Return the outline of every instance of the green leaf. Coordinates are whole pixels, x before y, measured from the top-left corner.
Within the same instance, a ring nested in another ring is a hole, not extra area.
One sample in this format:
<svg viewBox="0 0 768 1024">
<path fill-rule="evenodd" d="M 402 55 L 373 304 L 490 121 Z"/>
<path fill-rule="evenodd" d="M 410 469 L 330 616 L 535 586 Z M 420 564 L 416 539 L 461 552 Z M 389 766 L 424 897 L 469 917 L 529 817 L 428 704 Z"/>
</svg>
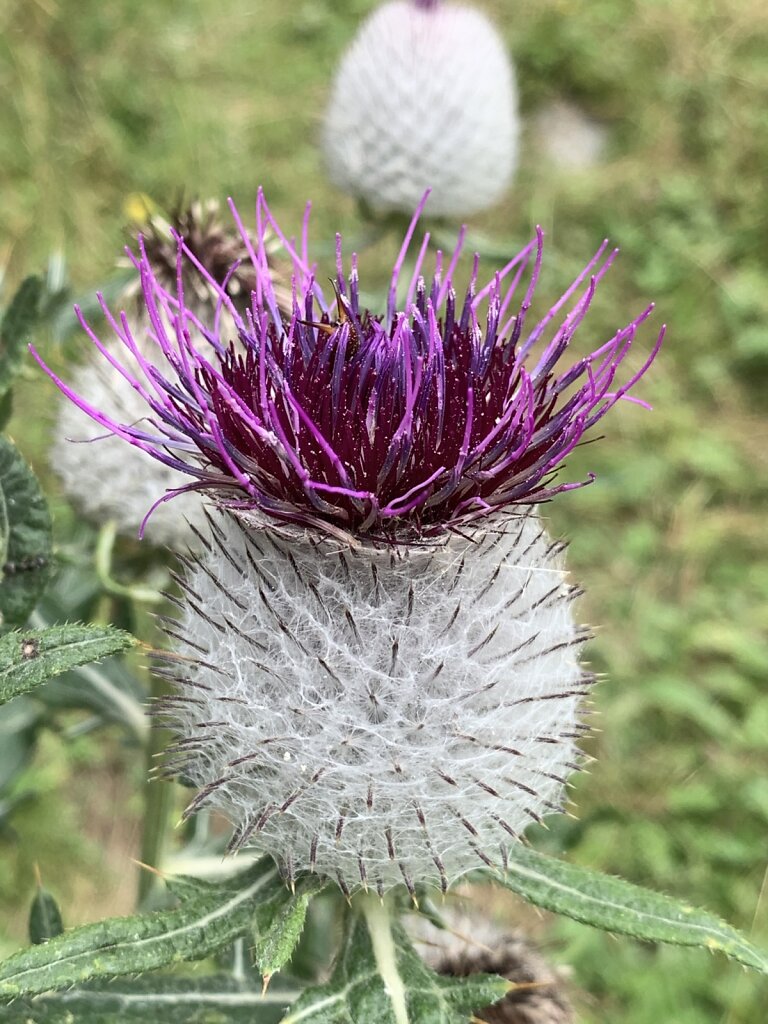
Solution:
<svg viewBox="0 0 768 1024">
<path fill-rule="evenodd" d="M 518 844 L 504 876 L 490 875 L 508 888 L 537 906 L 604 930 L 648 941 L 698 947 L 721 952 L 747 966 L 768 974 L 768 957 L 731 927 L 714 916 L 664 895 L 643 888 L 620 879 L 561 861 Z"/>
<path fill-rule="evenodd" d="M 477 975 L 462 979 L 438 976 L 426 966 L 411 945 L 403 929 L 388 918 L 386 908 L 370 897 L 362 915 L 351 915 L 331 979 L 327 984 L 307 989 L 280 1024 L 407 1024 L 465 1024 L 472 1013 L 501 999 L 511 988 L 509 981 L 488 975 Z"/>
<path fill-rule="evenodd" d="M 248 932 L 257 899 L 270 898 L 282 883 L 272 861 L 264 859 L 235 878 L 216 883 L 196 883 L 185 890 L 185 900 L 179 908 L 145 915 L 110 919 L 67 931 L 43 945 L 22 950 L 0 964 L 0 999 L 36 995 L 95 979 L 138 974 L 183 961 L 202 959 Z"/>
<path fill-rule="evenodd" d="M 40 630 L 16 630 L 0 638 L 0 704 L 32 690 L 53 676 L 71 669 L 118 653 L 135 644 L 136 640 L 130 634 L 109 626 L 85 625 L 59 625 Z"/>
<path fill-rule="evenodd" d="M 13 409 L 13 398 L 12 391 L 8 390 L 5 394 L 0 397 L 0 430 L 5 429 L 12 415 Z"/>
<path fill-rule="evenodd" d="M 41 885 L 39 885 L 30 909 L 28 928 L 31 944 L 41 944 L 57 936 L 63 932 L 63 925 L 61 913 L 57 903 L 52 894 Z"/>
<path fill-rule="evenodd" d="M 293 894 L 287 889 L 276 893 L 273 899 L 260 903 L 255 912 L 252 929 L 255 946 L 253 953 L 255 963 L 266 982 L 289 961 L 302 934 L 310 901 L 322 890 L 325 882 L 313 876 L 300 880 Z"/>
<path fill-rule="evenodd" d="M 36 277 L 29 277 L 23 281 L 6 311 L 0 327 L 0 396 L 4 395 L 9 389 L 22 364 L 28 337 L 38 318 L 43 286 L 42 281 Z"/>
<path fill-rule="evenodd" d="M 48 580 L 52 548 L 51 535 L 51 522 L 47 504 L 35 477 L 13 444 L 5 438 L 0 438 L 0 584 L 0 626 L 22 624 L 34 607 Z"/>
<path fill-rule="evenodd" d="M 44 709 L 38 702 L 26 697 L 21 697 L 6 705 L 0 706 L 0 793 L 5 791 L 30 760 L 33 754 L 44 715 Z"/>
<path fill-rule="evenodd" d="M 3 1024 L 76 1024 L 147 1024 L 160 1021 L 164 1024 L 277 1024 L 297 995 L 295 990 L 271 990 L 265 995 L 247 979 L 228 975 L 189 978 L 181 976 L 149 974 L 139 979 L 98 983 L 28 1000 L 18 1000 L 0 1008 Z"/>
</svg>

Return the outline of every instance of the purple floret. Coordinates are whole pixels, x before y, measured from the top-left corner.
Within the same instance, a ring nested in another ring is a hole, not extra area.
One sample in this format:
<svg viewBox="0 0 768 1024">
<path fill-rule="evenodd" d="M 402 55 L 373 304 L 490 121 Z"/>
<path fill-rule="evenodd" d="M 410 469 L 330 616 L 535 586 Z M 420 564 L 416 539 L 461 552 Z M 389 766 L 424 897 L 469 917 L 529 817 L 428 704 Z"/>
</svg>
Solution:
<svg viewBox="0 0 768 1024">
<path fill-rule="evenodd" d="M 103 410 L 94 409 L 48 370 L 62 391 L 104 428 L 193 478 L 187 489 L 204 489 L 221 503 L 279 520 L 386 541 L 414 540 L 457 527 L 504 508 L 537 503 L 591 481 L 555 482 L 558 468 L 591 427 L 636 384 L 654 360 L 664 337 L 664 327 L 643 366 L 621 383 L 615 379 L 638 329 L 654 308 L 650 306 L 589 355 L 560 370 L 557 366 L 586 314 L 598 284 L 616 256 L 604 245 L 544 318 L 526 332 L 525 324 L 542 263 L 542 232 L 479 290 L 477 255 L 464 301 L 458 305 L 452 281 L 463 245 L 463 231 L 445 272 L 439 251 L 431 279 L 421 276 L 429 238 L 423 240 L 404 304 L 398 309 L 396 295 L 402 267 L 426 197 L 417 209 L 394 268 L 385 316 L 376 316 L 360 306 L 356 255 L 346 276 L 338 237 L 334 302 L 326 302 L 307 253 L 308 208 L 299 247 L 284 236 L 259 191 L 255 248 L 232 203 L 231 208 L 254 268 L 256 282 L 250 309 L 242 316 L 227 293 L 225 281 L 214 281 L 179 237 L 177 287 L 170 293 L 160 283 L 142 247 L 134 262 L 140 274 L 152 344 L 137 344 L 125 313 L 116 320 L 100 297 L 105 317 L 125 350 L 103 344 L 78 310 L 80 321 L 97 348 L 148 402 L 145 422 L 117 423 Z M 278 307 L 263 239 L 268 228 L 277 233 L 293 266 L 293 310 L 289 316 Z M 192 263 L 218 296 L 217 314 L 204 324 L 185 306 L 181 268 Z M 583 289 L 567 314 L 561 312 L 583 284 Z M 523 301 L 516 298 L 529 274 Z"/>
</svg>

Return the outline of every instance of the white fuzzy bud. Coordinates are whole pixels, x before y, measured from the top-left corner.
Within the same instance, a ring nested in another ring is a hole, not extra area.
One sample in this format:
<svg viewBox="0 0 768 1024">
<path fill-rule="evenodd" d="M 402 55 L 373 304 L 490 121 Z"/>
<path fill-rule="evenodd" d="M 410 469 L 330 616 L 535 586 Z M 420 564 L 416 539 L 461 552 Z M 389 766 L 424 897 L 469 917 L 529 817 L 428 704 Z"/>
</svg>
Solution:
<svg viewBox="0 0 768 1024">
<path fill-rule="evenodd" d="M 418 4 L 409 0 L 396 0 L 377 9 L 365 22 L 342 59 L 335 78 L 323 129 L 323 147 L 330 174 L 336 185 L 366 200 L 374 208 L 411 212 L 427 188 L 432 188 L 429 213 L 462 217 L 491 205 L 501 197 L 511 178 L 516 159 L 518 124 L 516 87 L 509 57 L 495 28 L 483 14 L 471 8 L 440 3 Z"/>
<path fill-rule="evenodd" d="M 338 880 L 344 891 L 369 885 L 382 890 L 396 883 L 448 882 L 482 864 L 503 866 L 508 850 L 531 822 L 562 808 L 566 779 L 578 760 L 579 707 L 591 681 L 578 665 L 577 652 L 586 635 L 571 615 L 574 589 L 566 583 L 561 544 L 551 542 L 535 514 L 490 521 L 467 537 L 452 535 L 441 545 L 377 549 L 271 527 L 250 528 L 228 513 L 218 513 L 198 559 L 188 561 L 187 594 L 168 673 L 177 683 L 178 693 L 160 703 L 178 735 L 172 767 L 201 789 L 187 811 L 206 806 L 222 811 L 236 826 L 231 848 L 250 845 L 274 855 L 288 876 L 311 869 Z"/>
<path fill-rule="evenodd" d="M 548 160 L 561 171 L 579 171 L 591 169 L 604 159 L 608 141 L 606 129 L 579 107 L 569 103 L 559 101 L 550 104 L 539 111 L 533 120 L 534 140 Z"/>
<path fill-rule="evenodd" d="M 149 509 L 168 490 L 188 485 L 191 477 L 166 466 L 115 436 L 109 436 L 72 402 L 66 399 L 60 404 L 55 440 L 51 452 L 51 463 L 70 499 L 96 525 L 112 519 L 120 533 L 135 538 Z M 89 360 L 76 370 L 71 377 L 73 389 L 89 403 L 120 422 L 133 423 L 146 420 L 149 411 L 146 402 L 104 358 L 94 351 Z M 176 547 L 194 540 L 188 522 L 203 524 L 202 497 L 191 492 L 157 506 L 146 524 L 145 538 L 155 544 Z M 141 339 L 141 332 L 137 327 L 133 336 Z"/>
</svg>

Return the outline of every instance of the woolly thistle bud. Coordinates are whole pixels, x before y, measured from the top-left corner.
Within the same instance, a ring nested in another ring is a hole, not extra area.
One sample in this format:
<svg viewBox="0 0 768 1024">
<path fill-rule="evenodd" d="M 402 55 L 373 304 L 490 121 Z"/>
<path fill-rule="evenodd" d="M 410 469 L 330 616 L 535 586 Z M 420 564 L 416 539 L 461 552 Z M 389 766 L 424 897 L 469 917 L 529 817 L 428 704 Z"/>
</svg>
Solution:
<svg viewBox="0 0 768 1024">
<path fill-rule="evenodd" d="M 214 518 L 201 563 L 190 562 L 177 649 L 185 667 L 179 695 L 163 704 L 180 734 L 178 768 L 201 789 L 190 810 L 206 804 L 224 811 L 237 826 L 231 848 L 257 840 L 291 872 L 294 865 L 338 878 L 343 888 L 368 883 L 380 887 L 435 878 L 443 885 L 475 864 L 499 862 L 530 822 L 561 808 L 565 778 L 575 767 L 579 704 L 591 680 L 577 665 L 576 653 L 586 634 L 574 625 L 559 544 L 551 543 L 534 515 L 520 515 L 477 531 L 470 541 L 455 535 L 441 544 L 407 548 L 352 548 L 337 542 L 275 529 L 250 529 L 227 515 Z"/>
<path fill-rule="evenodd" d="M 438 1 L 399 0 L 384 4 L 368 18 L 346 52 L 336 73 L 321 140 L 330 174 L 336 185 L 366 200 L 374 208 L 411 212 L 426 188 L 432 187 L 431 213 L 461 218 L 498 201 L 509 183 L 515 163 L 518 131 L 516 90 L 510 60 L 495 29 L 482 12 Z"/>
<path fill-rule="evenodd" d="M 423 243 L 402 312 L 396 306 L 398 279 L 423 201 L 395 264 L 385 315 L 378 317 L 360 308 L 356 259 L 347 278 L 338 238 L 334 304 L 326 304 L 307 257 L 307 217 L 298 248 L 286 239 L 259 193 L 255 247 L 233 209 L 258 280 L 245 316 L 204 268 L 199 267 L 238 330 L 237 342 L 201 325 L 185 307 L 184 295 L 164 290 L 144 255 L 138 260 L 156 348 L 152 360 L 135 343 L 126 319 L 109 321 L 125 348 L 124 373 L 148 406 L 145 426 L 116 421 L 57 380 L 62 390 L 104 427 L 172 468 L 185 471 L 218 505 L 187 568 L 168 668 L 178 690 L 159 706 L 178 734 L 172 767 L 200 788 L 189 809 L 219 807 L 235 825 L 230 849 L 252 845 L 274 854 L 288 877 L 309 869 L 337 879 L 342 889 L 449 882 L 477 865 L 501 865 L 528 823 L 562 808 L 568 773 L 579 768 L 580 706 L 591 681 L 576 659 L 587 632 L 575 624 L 560 544 L 550 541 L 536 515 L 534 504 L 580 484 L 553 481 L 561 460 L 646 371 L 664 335 L 640 369 L 618 387 L 616 376 L 649 309 L 558 376 L 555 367 L 589 308 L 597 284 L 613 259 L 603 247 L 554 307 L 526 334 L 525 323 L 542 261 L 541 233 L 478 291 L 476 261 L 464 305 L 458 307 L 451 280 L 461 249 L 461 238 L 444 278 L 440 253 L 430 282 L 420 276 L 427 245 Z M 290 317 L 279 308 L 266 259 L 264 234 L 271 225 L 293 262 L 294 303 Z M 557 328 L 552 323 L 590 273 L 589 282 Z M 522 303 L 512 303 L 533 263 Z M 182 241 L 179 258 L 192 259 Z"/>
<path fill-rule="evenodd" d="M 128 448 L 115 437 L 103 437 L 95 444 L 86 443 L 94 438 L 93 423 L 74 405 L 66 400 L 61 406 L 50 460 L 65 490 L 88 517 L 97 523 L 112 519 L 121 533 L 135 536 L 149 508 L 159 496 L 185 486 L 187 478 L 175 468 L 145 459 L 138 449 Z M 159 213 L 153 213 L 141 230 L 144 255 L 163 288 L 175 287 L 177 279 L 177 236 L 183 237 L 194 259 L 204 266 L 218 283 L 226 282 L 226 292 L 242 312 L 247 304 L 256 280 L 240 235 L 224 229 L 216 200 L 179 206 L 166 221 Z M 146 416 L 146 402 L 116 368 L 119 345 L 108 342 L 104 358 L 92 357 L 74 373 L 74 387 L 89 403 L 123 422 L 138 423 Z M 188 522 L 203 523 L 199 495 L 181 495 L 174 505 L 160 505 L 148 526 L 147 537 L 154 543 L 175 546 L 192 539 Z M 181 265 L 185 302 L 200 320 L 211 321 L 216 313 L 217 295 L 190 260 Z M 142 291 L 139 273 L 125 291 L 123 301 L 130 302 L 128 315 L 132 333 L 146 358 L 154 345 L 147 337 L 152 328 L 145 304 L 137 300 Z M 275 282 L 281 301 L 290 306 L 290 296 Z"/>
<path fill-rule="evenodd" d="M 90 521 L 99 524 L 111 519 L 121 534 L 136 537 L 148 510 L 159 496 L 184 487 L 188 479 L 179 471 L 161 463 L 148 460 L 138 449 L 126 446 L 115 436 L 97 436 L 92 422 L 72 402 L 66 401 L 60 405 L 54 443 L 51 448 L 50 461 L 65 491 Z M 146 415 L 146 403 L 120 375 L 108 360 L 120 356 L 118 345 L 112 344 L 105 347 L 106 360 L 92 356 L 73 373 L 73 385 L 92 405 L 127 423 L 141 422 Z M 193 539 L 189 522 L 203 523 L 200 495 L 181 494 L 177 502 L 159 506 L 146 531 L 146 539 L 157 545 L 177 546 Z M 142 329 L 136 328 L 139 337 Z"/>
</svg>

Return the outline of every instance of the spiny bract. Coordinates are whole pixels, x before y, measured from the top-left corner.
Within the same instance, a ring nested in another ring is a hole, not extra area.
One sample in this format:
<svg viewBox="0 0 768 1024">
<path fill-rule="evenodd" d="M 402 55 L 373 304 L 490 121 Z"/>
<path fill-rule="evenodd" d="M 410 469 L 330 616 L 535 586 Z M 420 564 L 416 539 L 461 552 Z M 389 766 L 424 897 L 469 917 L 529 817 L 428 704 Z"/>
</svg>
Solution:
<svg viewBox="0 0 768 1024">
<path fill-rule="evenodd" d="M 415 548 L 350 549 L 331 538 L 303 537 L 295 531 L 254 530 L 226 513 L 214 518 L 201 560 L 189 560 L 176 654 L 182 655 L 183 671 L 169 670 L 180 692 L 161 703 L 179 734 L 174 767 L 202 789 L 189 810 L 209 805 L 223 811 L 235 825 L 231 849 L 255 842 L 278 858 L 287 875 L 309 868 L 337 879 L 345 891 L 366 884 L 382 888 L 404 880 L 408 886 L 430 879 L 443 885 L 472 867 L 504 863 L 507 849 L 531 822 L 562 808 L 566 777 L 577 767 L 578 709 L 591 679 L 577 664 L 577 651 L 587 635 L 572 622 L 571 603 L 575 590 L 566 584 L 560 545 L 550 541 L 535 515 L 521 515 L 477 529 L 470 541 L 454 535 L 437 545 Z"/>
</svg>

